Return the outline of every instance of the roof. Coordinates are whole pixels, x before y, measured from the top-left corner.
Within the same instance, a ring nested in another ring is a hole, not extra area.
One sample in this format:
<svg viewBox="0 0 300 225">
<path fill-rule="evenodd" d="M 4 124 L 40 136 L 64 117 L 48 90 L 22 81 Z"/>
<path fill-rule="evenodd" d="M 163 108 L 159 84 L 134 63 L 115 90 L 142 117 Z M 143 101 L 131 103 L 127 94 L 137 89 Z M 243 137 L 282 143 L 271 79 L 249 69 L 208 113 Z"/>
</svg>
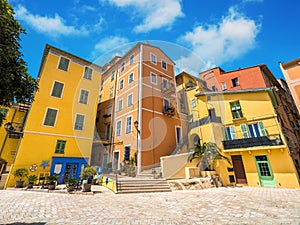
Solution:
<svg viewBox="0 0 300 225">
<path fill-rule="evenodd" d="M 281 64 L 284 69 L 288 69 L 286 68 L 294 66 L 296 65 L 299 65 L 300 67 L 300 58 L 297 58 L 293 60 L 285 63 L 281 63 Z"/>
<path fill-rule="evenodd" d="M 234 90 L 216 91 L 203 92 L 197 93 L 195 95 L 195 97 L 209 95 L 215 95 L 232 94 L 246 93 L 257 92 L 264 92 L 273 90 L 273 88 L 254 88 L 250 89 L 246 89 Z"/>
</svg>

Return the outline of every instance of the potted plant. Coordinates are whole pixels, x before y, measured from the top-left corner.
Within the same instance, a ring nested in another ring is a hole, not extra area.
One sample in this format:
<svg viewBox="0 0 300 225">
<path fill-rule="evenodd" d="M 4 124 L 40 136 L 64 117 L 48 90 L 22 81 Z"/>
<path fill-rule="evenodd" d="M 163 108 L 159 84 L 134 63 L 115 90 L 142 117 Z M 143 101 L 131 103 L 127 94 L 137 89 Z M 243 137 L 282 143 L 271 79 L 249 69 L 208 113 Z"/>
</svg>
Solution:
<svg viewBox="0 0 300 225">
<path fill-rule="evenodd" d="M 71 192 L 75 190 L 76 184 L 78 181 L 78 179 L 74 177 L 71 177 L 69 178 L 65 181 L 68 193 L 69 192 Z"/>
<path fill-rule="evenodd" d="M 23 186 L 24 181 L 23 180 L 22 181 L 23 177 L 27 176 L 28 172 L 29 171 L 25 168 L 20 168 L 16 169 L 13 173 L 13 175 L 16 179 L 17 176 L 19 179 L 20 180 L 16 181 L 15 187 L 18 188 L 22 188 Z"/>
<path fill-rule="evenodd" d="M 215 143 L 209 142 L 208 143 L 204 142 L 206 143 L 196 145 L 193 153 L 188 157 L 188 161 L 192 162 L 194 160 L 198 160 L 197 166 L 200 168 L 201 173 L 205 175 L 205 176 L 209 176 L 215 174 L 216 174 L 214 166 L 216 160 L 226 160 L 231 166 L 231 162 L 230 159 L 225 156 L 221 153 L 221 151 Z M 215 172 L 210 172 L 213 171 Z"/>
<path fill-rule="evenodd" d="M 83 191 L 86 192 L 90 192 L 91 190 L 91 184 L 93 176 L 96 175 L 96 168 L 91 166 L 87 166 L 89 167 L 84 168 L 81 173 L 80 177 L 84 180 L 83 185 Z"/>
<path fill-rule="evenodd" d="M 58 175 L 56 174 L 52 174 L 54 175 L 51 175 L 47 177 L 48 185 L 48 190 L 55 190 L 58 177 Z"/>
<path fill-rule="evenodd" d="M 38 180 L 38 177 L 35 175 L 28 175 L 27 178 L 28 185 L 27 188 L 33 188 L 34 182 Z"/>
</svg>

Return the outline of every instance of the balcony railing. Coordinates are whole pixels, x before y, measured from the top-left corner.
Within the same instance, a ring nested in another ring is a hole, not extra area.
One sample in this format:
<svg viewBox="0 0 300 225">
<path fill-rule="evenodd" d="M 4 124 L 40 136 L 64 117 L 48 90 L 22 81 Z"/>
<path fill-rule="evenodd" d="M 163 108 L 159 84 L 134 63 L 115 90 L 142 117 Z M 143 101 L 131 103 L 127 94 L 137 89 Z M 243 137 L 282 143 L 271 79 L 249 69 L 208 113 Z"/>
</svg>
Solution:
<svg viewBox="0 0 300 225">
<path fill-rule="evenodd" d="M 264 146 L 274 146 L 283 145 L 283 144 L 282 140 L 279 134 L 275 134 L 275 135 L 262 136 L 258 137 L 248 138 L 239 139 L 229 140 L 224 140 L 223 143 L 224 149 L 233 149 L 246 148 Z"/>
<path fill-rule="evenodd" d="M 9 122 L 5 124 L 4 127 L 7 133 L 9 138 L 21 138 L 23 134 L 23 123 L 11 122 Z"/>
<path fill-rule="evenodd" d="M 161 85 L 161 89 L 162 93 L 167 94 L 174 94 L 176 89 L 175 90 L 175 85 L 172 83 L 166 83 L 168 84 L 162 83 Z"/>
<path fill-rule="evenodd" d="M 190 129 L 191 129 L 207 124 L 213 122 L 217 123 L 221 123 L 221 117 L 212 116 L 208 116 L 206 117 L 205 117 L 196 121 L 191 122 L 190 125 Z"/>
<path fill-rule="evenodd" d="M 174 116 L 175 114 L 175 108 L 170 106 L 164 106 L 163 109 L 163 114 L 169 116 Z"/>
</svg>

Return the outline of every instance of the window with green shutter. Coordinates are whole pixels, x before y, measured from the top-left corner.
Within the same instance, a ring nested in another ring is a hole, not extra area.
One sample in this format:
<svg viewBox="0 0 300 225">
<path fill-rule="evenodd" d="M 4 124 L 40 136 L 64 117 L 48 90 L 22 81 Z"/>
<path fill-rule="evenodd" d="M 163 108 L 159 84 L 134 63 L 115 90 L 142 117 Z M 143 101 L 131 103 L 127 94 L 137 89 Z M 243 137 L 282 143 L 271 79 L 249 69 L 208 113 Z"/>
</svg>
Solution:
<svg viewBox="0 0 300 225">
<path fill-rule="evenodd" d="M 68 71 L 69 64 L 70 60 L 64 57 L 61 57 L 59 63 L 58 69 L 66 71 Z"/>
<path fill-rule="evenodd" d="M 2 118 L 3 120 L 6 119 L 7 113 L 8 113 L 8 109 L 4 108 L 0 108 L 0 114 L 2 114 Z"/>
<path fill-rule="evenodd" d="M 261 136 L 267 136 L 267 133 L 265 129 L 262 121 L 259 121 L 258 123 L 259 129 L 259 133 L 260 131 Z"/>
<path fill-rule="evenodd" d="M 45 119 L 43 124 L 47 126 L 54 126 L 56 119 L 58 111 L 59 110 L 48 108 L 47 110 Z"/>
<path fill-rule="evenodd" d="M 57 140 L 56 148 L 55 149 L 55 153 L 58 153 L 63 154 L 65 149 L 66 143 L 66 141 L 64 140 Z"/>
<path fill-rule="evenodd" d="M 246 124 L 242 124 L 240 125 L 243 137 L 244 138 L 249 138 L 249 136 Z"/>
<path fill-rule="evenodd" d="M 61 98 L 64 85 L 64 84 L 57 81 L 55 81 L 54 84 L 51 95 L 52 97 L 56 97 Z"/>
<path fill-rule="evenodd" d="M 242 118 L 243 116 L 241 108 L 239 101 L 235 101 L 237 102 L 231 102 L 230 104 L 232 115 L 234 119 L 237 118 Z"/>
</svg>

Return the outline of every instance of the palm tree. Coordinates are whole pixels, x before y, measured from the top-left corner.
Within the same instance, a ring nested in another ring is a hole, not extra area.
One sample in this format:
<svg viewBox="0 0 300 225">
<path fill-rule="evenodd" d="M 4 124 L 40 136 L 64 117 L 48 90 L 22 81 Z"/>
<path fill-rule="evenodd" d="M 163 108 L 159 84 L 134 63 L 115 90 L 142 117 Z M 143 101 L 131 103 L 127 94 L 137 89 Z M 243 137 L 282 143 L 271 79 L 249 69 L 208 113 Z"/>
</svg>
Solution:
<svg viewBox="0 0 300 225">
<path fill-rule="evenodd" d="M 231 166 L 231 162 L 230 159 L 223 155 L 220 150 L 218 146 L 215 143 L 209 142 L 208 143 L 204 142 L 203 144 L 199 144 L 195 145 L 195 148 L 193 154 L 192 154 L 188 157 L 188 161 L 191 162 L 194 160 L 198 160 L 197 166 L 199 167 L 201 171 L 209 171 L 214 170 L 214 161 L 219 159 L 226 160 Z"/>
</svg>

